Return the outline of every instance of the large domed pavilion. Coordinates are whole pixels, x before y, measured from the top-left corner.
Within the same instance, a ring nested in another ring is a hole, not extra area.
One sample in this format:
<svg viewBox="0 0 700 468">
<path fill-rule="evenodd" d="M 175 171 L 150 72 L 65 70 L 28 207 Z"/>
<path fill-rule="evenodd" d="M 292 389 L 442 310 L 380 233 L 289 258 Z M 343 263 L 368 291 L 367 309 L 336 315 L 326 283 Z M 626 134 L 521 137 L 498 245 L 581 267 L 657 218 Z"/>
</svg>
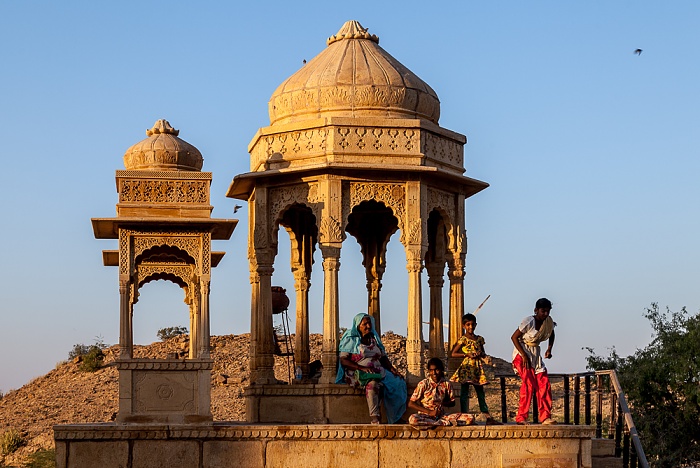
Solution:
<svg viewBox="0 0 700 468">
<path fill-rule="evenodd" d="M 341 249 L 348 233 L 355 237 L 361 248 L 367 281 L 368 311 L 381 329 L 381 290 L 387 242 L 398 229 L 406 253 L 408 273 L 407 354 L 409 386 L 422 378 L 421 273 L 426 268 L 430 290 L 430 354 L 444 357 L 442 290 L 446 266 L 449 279 L 449 334 L 451 343 L 460 335 L 463 310 L 463 283 L 466 248 L 464 212 L 465 200 L 489 185 L 464 175 L 464 135 L 439 127 L 440 101 L 431 87 L 379 46 L 379 39 L 356 21 L 349 21 L 327 41 L 327 47 L 274 90 L 269 102 L 270 126 L 259 129 L 249 146 L 251 158 L 250 172 L 235 177 L 226 195 L 249 202 L 249 254 L 252 289 L 251 326 L 251 383 L 248 409 L 255 408 L 265 385 L 274 385 L 271 286 L 279 226 L 284 226 L 291 237 L 292 269 L 295 278 L 296 328 L 295 365 L 308 372 L 309 353 L 308 294 L 314 249 L 320 248 L 323 260 L 323 374 L 320 384 L 332 387 L 336 376 L 339 321 L 338 275 Z M 260 410 L 252 410 L 248 416 L 250 421 L 266 421 Z M 319 419 L 333 422 L 334 417 L 324 414 Z M 318 394 L 318 385 L 311 393 Z"/>
</svg>

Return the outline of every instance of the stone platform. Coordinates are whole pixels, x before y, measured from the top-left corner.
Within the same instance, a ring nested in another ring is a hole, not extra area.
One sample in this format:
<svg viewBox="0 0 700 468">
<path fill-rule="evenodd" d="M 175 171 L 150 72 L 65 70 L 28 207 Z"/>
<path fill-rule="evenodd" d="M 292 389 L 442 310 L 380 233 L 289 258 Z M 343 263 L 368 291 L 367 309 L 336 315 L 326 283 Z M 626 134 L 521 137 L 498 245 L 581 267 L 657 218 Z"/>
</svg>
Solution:
<svg viewBox="0 0 700 468">
<path fill-rule="evenodd" d="M 428 430 L 419 430 L 406 425 L 255 425 L 233 422 L 216 422 L 202 425 L 130 425 L 111 423 L 58 425 L 54 427 L 57 468 L 175 468 L 294 467 L 345 468 L 390 467 L 394 468 L 414 466 L 491 468 L 495 467 L 570 468 L 591 468 L 591 440 L 594 435 L 594 427 L 565 425 L 551 426 L 534 425 L 526 426 L 511 425 L 493 426 L 442 427 Z"/>
</svg>

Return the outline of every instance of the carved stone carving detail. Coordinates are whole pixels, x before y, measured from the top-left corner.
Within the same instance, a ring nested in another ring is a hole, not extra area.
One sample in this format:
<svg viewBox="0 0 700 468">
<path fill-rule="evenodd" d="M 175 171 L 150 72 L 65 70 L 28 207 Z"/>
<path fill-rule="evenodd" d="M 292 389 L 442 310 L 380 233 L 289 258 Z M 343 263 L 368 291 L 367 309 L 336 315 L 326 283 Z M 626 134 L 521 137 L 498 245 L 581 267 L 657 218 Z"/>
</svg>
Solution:
<svg viewBox="0 0 700 468">
<path fill-rule="evenodd" d="M 169 274 L 181 279 L 184 284 L 193 285 L 195 278 L 195 271 L 193 265 L 142 265 L 137 266 L 137 284 L 141 287 L 151 276 L 159 274 Z M 186 298 L 185 302 L 189 303 Z"/>
<path fill-rule="evenodd" d="M 129 251 L 129 245 L 130 231 L 123 229 L 119 229 L 119 275 L 129 275 L 130 258 L 128 257 Z"/>
<path fill-rule="evenodd" d="M 286 157 L 293 157 L 323 153 L 327 146 L 328 130 L 321 128 L 301 131 L 286 132 L 277 134 L 267 135 L 261 139 L 259 143 L 255 145 L 251 154 L 251 170 L 257 170 L 271 157 L 276 154 Z"/>
<path fill-rule="evenodd" d="M 323 243 L 339 242 L 343 242 L 343 232 L 339 221 L 332 217 L 327 217 L 322 219 L 319 231 L 320 238 L 319 241 Z"/>
<path fill-rule="evenodd" d="M 424 142 L 423 151 L 426 157 L 457 167 L 463 168 L 463 145 L 453 140 L 442 137 L 429 132 L 423 132 L 422 137 Z"/>
<path fill-rule="evenodd" d="M 420 147 L 418 139 L 418 132 L 412 129 L 398 128 L 378 128 L 356 127 L 336 127 L 335 131 L 339 137 L 334 140 L 334 150 L 337 152 L 361 152 L 368 155 L 377 154 L 389 154 L 404 155 L 408 154 L 419 155 L 418 151 Z"/>
<path fill-rule="evenodd" d="M 209 370 L 213 369 L 213 360 L 208 360 L 195 361 L 193 360 L 172 361 L 160 360 L 150 360 L 144 359 L 142 360 L 115 361 L 115 365 L 118 370 Z"/>
<path fill-rule="evenodd" d="M 270 189 L 268 199 L 269 209 L 267 210 L 271 220 L 276 220 L 280 218 L 284 210 L 294 204 L 300 204 L 305 205 L 311 208 L 317 220 L 319 219 L 318 204 L 319 199 L 318 188 L 318 184 L 301 184 L 293 186 L 288 186 Z"/>
<path fill-rule="evenodd" d="M 257 170 L 269 159 L 274 155 L 280 155 L 287 160 L 323 154 L 329 145 L 328 137 L 331 132 L 335 135 L 332 150 L 337 153 L 359 153 L 373 155 L 380 154 L 421 156 L 420 131 L 416 129 L 396 127 L 384 128 L 376 128 L 345 126 L 332 126 L 325 128 L 286 132 L 264 136 L 254 148 L 251 154 L 251 170 Z"/>
<path fill-rule="evenodd" d="M 438 427 L 431 430 L 415 429 L 407 425 L 382 425 L 372 429 L 366 425 L 301 425 L 291 426 L 247 425 L 218 423 L 217 427 L 192 425 L 186 428 L 140 425 L 129 426 L 104 424 L 100 425 L 76 424 L 55 427 L 55 439 L 60 441 L 107 440 L 122 440 L 147 439 L 154 440 L 177 439 L 203 439 L 258 440 L 262 438 L 311 440 L 348 439 L 478 439 L 538 439 L 561 438 L 565 439 L 580 438 L 591 439 L 595 433 L 593 426 L 569 426 L 557 429 L 528 429 L 506 425 L 499 428 L 479 426 L 449 427 Z"/>
<path fill-rule="evenodd" d="M 421 235 L 424 227 L 426 227 L 424 223 L 420 220 L 413 220 L 410 225 L 408 229 L 408 237 L 407 235 L 408 244 L 420 244 L 422 238 L 426 237 Z M 405 245 L 406 236 L 402 236 L 402 242 Z"/>
<path fill-rule="evenodd" d="M 208 181 L 152 180 L 123 180 L 120 185 L 119 202 L 131 202 L 172 203 L 209 203 L 209 185 Z"/>
<path fill-rule="evenodd" d="M 195 261 L 198 265 L 199 261 L 200 238 L 201 234 L 197 232 L 197 237 L 191 235 L 193 233 L 168 233 L 168 235 L 160 236 L 147 235 L 152 233 L 138 233 L 143 235 L 134 236 L 133 241 L 133 251 L 134 259 L 148 249 L 157 246 L 167 246 L 176 247 L 188 253 Z"/>
</svg>

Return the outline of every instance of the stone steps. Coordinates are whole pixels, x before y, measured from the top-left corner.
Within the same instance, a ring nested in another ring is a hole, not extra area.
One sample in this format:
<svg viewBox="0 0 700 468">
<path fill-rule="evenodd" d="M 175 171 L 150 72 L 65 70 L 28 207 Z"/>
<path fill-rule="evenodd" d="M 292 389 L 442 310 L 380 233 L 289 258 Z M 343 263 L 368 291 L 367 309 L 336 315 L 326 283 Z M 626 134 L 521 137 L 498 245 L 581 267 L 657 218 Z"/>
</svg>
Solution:
<svg viewBox="0 0 700 468">
<path fill-rule="evenodd" d="M 615 441 L 611 439 L 597 439 L 592 439 L 591 454 L 592 468 L 623 468 L 623 463 L 622 458 L 615 457 Z"/>
</svg>

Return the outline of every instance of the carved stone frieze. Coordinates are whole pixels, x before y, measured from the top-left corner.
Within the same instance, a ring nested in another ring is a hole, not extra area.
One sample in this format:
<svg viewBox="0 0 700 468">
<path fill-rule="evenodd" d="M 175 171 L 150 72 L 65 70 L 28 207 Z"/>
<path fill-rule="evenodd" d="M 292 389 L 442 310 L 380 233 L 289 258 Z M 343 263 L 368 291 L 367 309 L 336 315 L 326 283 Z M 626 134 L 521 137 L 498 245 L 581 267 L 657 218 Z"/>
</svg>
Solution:
<svg viewBox="0 0 700 468">
<path fill-rule="evenodd" d="M 456 141 L 428 132 L 422 132 L 421 137 L 423 141 L 422 148 L 426 157 L 445 164 L 463 169 L 463 145 Z"/>
<path fill-rule="evenodd" d="M 420 154 L 419 134 L 417 130 L 404 128 L 340 127 L 335 127 L 337 136 L 334 140 L 334 151 L 338 153 L 349 152 L 370 155 L 386 154 L 393 155 L 412 155 L 416 156 Z"/>
<path fill-rule="evenodd" d="M 328 145 L 327 141 L 329 134 L 329 130 L 322 127 L 304 130 L 278 133 L 264 136 L 254 147 L 251 153 L 251 170 L 255 171 L 265 169 L 265 164 L 269 159 L 281 156 L 283 159 L 296 158 L 300 158 L 322 154 L 326 149 Z"/>
<path fill-rule="evenodd" d="M 195 203 L 204 204 L 209 202 L 209 181 L 199 180 L 159 180 L 133 179 L 131 180 L 122 180 L 119 189 L 119 202 L 150 203 Z"/>
<path fill-rule="evenodd" d="M 296 425 L 265 425 L 243 424 L 233 422 L 215 422 L 213 427 L 209 425 L 140 425 L 128 426 L 105 423 L 98 425 L 83 424 L 59 425 L 54 427 L 55 439 L 59 441 L 86 440 L 125 440 L 204 439 L 257 440 L 266 438 L 271 439 L 327 440 L 332 439 L 366 439 L 370 440 L 383 439 L 492 439 L 496 440 L 513 439 L 589 439 L 595 436 L 595 428 L 591 426 L 565 426 L 555 429 L 536 428 L 530 429 L 507 425 L 497 427 L 480 425 L 456 427 L 438 427 L 427 430 L 399 424 L 370 427 L 366 424 L 356 425 L 350 424 L 336 425 L 308 424 Z"/>
</svg>

